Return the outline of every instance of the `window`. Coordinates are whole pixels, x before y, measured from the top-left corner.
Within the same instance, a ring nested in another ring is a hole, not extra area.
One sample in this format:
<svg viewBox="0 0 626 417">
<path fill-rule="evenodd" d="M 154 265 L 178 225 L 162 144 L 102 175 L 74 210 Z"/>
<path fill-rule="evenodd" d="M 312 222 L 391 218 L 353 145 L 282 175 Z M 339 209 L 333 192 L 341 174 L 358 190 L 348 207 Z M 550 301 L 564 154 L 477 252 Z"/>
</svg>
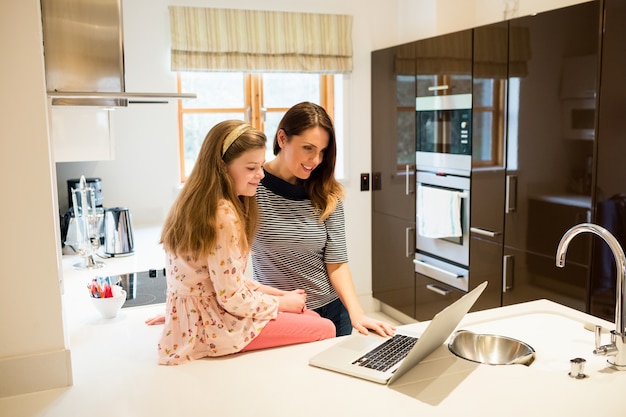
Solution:
<svg viewBox="0 0 626 417">
<path fill-rule="evenodd" d="M 256 128 L 264 131 L 268 139 L 266 159 L 270 161 L 273 157 L 272 145 L 277 126 L 284 113 L 293 105 L 302 101 L 313 101 L 325 108 L 335 123 L 338 149 L 338 154 L 341 155 L 340 131 L 341 121 L 336 119 L 335 104 L 341 102 L 340 93 L 341 79 L 341 75 L 295 73 L 194 72 L 178 72 L 178 92 L 196 92 L 198 99 L 180 101 L 178 107 L 181 181 L 184 182 L 192 170 L 201 145 L 208 131 L 218 122 L 228 119 L 238 119 L 246 121 Z M 337 173 L 343 172 L 338 156 Z"/>
</svg>

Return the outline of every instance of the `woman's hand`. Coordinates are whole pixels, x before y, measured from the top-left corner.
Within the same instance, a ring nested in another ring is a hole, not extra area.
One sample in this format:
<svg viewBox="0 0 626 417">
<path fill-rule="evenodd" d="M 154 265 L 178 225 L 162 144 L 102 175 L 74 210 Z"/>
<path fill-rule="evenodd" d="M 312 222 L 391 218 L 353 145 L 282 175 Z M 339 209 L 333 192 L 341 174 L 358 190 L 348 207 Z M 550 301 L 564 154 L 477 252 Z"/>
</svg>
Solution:
<svg viewBox="0 0 626 417">
<path fill-rule="evenodd" d="M 150 318 L 144 321 L 148 325 L 150 325 L 163 324 L 165 321 L 165 315 L 161 314 L 154 317 Z"/>
<path fill-rule="evenodd" d="M 306 308 L 306 295 L 305 291 L 301 289 L 286 292 L 282 295 L 278 296 L 279 302 L 279 311 L 285 312 L 298 313 L 302 313 Z"/>
<path fill-rule="evenodd" d="M 388 323 L 378 320 L 370 318 L 363 314 L 358 317 L 354 318 L 351 317 L 352 324 L 354 328 L 358 331 L 363 334 L 368 334 L 368 329 L 372 330 L 381 336 L 386 337 L 393 336 L 395 332 L 395 326 L 391 325 Z"/>
</svg>

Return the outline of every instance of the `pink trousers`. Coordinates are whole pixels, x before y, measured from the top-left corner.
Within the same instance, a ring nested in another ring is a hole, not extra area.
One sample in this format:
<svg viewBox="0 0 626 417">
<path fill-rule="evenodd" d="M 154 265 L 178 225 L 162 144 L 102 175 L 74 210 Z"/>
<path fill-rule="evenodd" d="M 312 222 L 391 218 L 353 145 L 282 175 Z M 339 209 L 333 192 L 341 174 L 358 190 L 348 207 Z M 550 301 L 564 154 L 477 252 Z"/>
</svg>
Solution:
<svg viewBox="0 0 626 417">
<path fill-rule="evenodd" d="M 282 312 L 278 314 L 276 319 L 271 320 L 254 340 L 241 350 L 243 352 L 287 345 L 317 341 L 335 337 L 336 331 L 334 324 L 330 320 L 323 318 L 318 314 L 311 310 L 306 310 L 301 314 Z"/>
</svg>

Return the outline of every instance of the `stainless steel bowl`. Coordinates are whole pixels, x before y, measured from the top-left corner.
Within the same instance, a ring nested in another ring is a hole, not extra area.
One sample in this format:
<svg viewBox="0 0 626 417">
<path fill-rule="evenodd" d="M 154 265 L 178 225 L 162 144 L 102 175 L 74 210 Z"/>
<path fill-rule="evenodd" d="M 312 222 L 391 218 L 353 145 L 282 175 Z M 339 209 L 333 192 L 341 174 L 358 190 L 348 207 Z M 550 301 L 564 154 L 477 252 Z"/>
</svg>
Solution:
<svg viewBox="0 0 626 417">
<path fill-rule="evenodd" d="M 527 344 L 518 340 L 509 337 L 487 334 L 478 334 L 464 330 L 459 330 L 453 334 L 448 345 L 449 350 L 458 357 L 482 364 L 499 365 L 522 364 L 528 366 L 535 360 L 535 350 Z"/>
</svg>

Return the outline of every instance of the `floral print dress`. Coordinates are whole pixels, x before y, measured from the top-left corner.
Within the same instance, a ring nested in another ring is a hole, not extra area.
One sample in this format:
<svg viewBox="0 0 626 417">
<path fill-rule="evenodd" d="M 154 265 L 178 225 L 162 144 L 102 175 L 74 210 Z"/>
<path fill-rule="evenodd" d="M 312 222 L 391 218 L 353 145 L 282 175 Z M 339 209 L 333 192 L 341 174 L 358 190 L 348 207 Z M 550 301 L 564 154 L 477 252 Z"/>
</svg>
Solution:
<svg viewBox="0 0 626 417">
<path fill-rule="evenodd" d="M 215 249 L 207 259 L 197 260 L 187 257 L 167 254 L 167 297 L 164 329 L 158 345 L 159 363 L 165 365 L 177 365 L 197 358 L 221 356 L 239 352 L 258 335 L 266 324 L 278 314 L 278 297 L 265 294 L 257 290 L 259 284 L 245 278 L 244 274 L 248 255 L 242 252 L 239 243 L 241 225 L 231 204 L 224 199 L 218 203 L 217 219 L 218 231 Z"/>
</svg>

